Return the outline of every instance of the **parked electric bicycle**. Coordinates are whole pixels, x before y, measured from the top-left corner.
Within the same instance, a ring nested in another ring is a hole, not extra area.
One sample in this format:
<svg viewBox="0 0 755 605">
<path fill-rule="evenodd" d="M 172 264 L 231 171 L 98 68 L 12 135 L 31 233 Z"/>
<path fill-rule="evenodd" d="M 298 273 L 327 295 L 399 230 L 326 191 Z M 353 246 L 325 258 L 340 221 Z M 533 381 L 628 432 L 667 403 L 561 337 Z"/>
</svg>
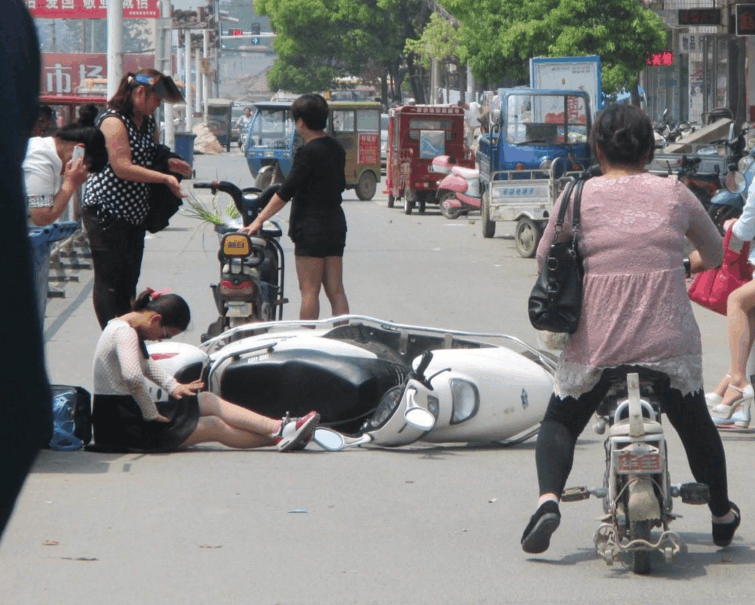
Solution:
<svg viewBox="0 0 755 605">
<path fill-rule="evenodd" d="M 242 189 L 227 181 L 195 182 L 194 188 L 211 190 L 213 194 L 219 191 L 229 194 L 232 198 L 241 218 L 238 224 L 223 225 L 215 227 L 220 239 L 220 249 L 218 253 L 220 272 L 218 283 L 210 285 L 219 315 L 218 319 L 210 324 L 206 333 L 201 338 L 203 342 L 220 334 L 229 328 L 254 322 L 282 319 L 282 306 L 288 301 L 284 297 L 284 253 L 278 240 L 283 235 L 280 227 L 275 221 L 268 221 L 258 235 L 252 236 L 238 232 L 239 227 L 250 225 L 280 186 L 270 186 L 264 191 L 254 187 Z"/>
<path fill-rule="evenodd" d="M 725 188 L 719 190 L 712 199 L 708 213 L 723 235 L 723 225 L 728 219 L 738 218 L 741 214 L 745 204 L 751 184 L 755 178 L 755 147 L 751 141 L 747 144 L 750 148 L 748 153 L 740 158 L 738 162 L 729 164 L 729 171 L 725 177 Z"/>
<path fill-rule="evenodd" d="M 668 378 L 656 372 L 643 370 L 639 373 L 616 373 L 612 386 L 596 413 L 598 420 L 593 429 L 600 435 L 608 429 L 605 441 L 606 467 L 602 487 L 592 488 L 583 487 L 567 488 L 562 495 L 562 502 L 584 500 L 592 495 L 603 499 L 604 516 L 593 537 L 597 552 L 610 566 L 622 553 L 630 557 L 634 573 L 645 574 L 651 572 L 650 553 L 659 550 L 668 564 L 681 550 L 681 537 L 669 529 L 669 523 L 677 518 L 672 512 L 672 497 L 679 497 L 687 504 L 706 504 L 710 497 L 708 486 L 701 483 L 688 483 L 677 486 L 671 486 L 668 468 L 668 451 L 661 421 L 661 400 L 668 385 Z M 661 531 L 655 535 L 651 534 L 656 527 Z"/>
</svg>

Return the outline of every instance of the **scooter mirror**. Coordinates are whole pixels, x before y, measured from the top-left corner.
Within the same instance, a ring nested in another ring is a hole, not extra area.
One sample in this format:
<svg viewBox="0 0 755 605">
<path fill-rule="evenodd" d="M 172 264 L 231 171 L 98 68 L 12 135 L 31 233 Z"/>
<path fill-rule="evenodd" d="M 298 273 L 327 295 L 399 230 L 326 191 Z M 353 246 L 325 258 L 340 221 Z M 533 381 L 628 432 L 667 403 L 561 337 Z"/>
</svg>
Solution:
<svg viewBox="0 0 755 605">
<path fill-rule="evenodd" d="M 321 427 L 316 429 L 313 436 L 313 440 L 321 447 L 329 451 L 339 451 L 344 448 L 345 442 L 341 434 L 328 428 Z"/>
<path fill-rule="evenodd" d="M 425 431 L 429 431 L 434 427 L 436 420 L 434 416 L 428 411 L 419 407 L 413 407 L 406 410 L 404 414 L 404 417 L 407 423 L 418 429 Z"/>
<path fill-rule="evenodd" d="M 742 193 L 746 187 L 746 178 L 740 171 L 730 171 L 725 178 L 725 188 L 732 193 Z"/>
</svg>

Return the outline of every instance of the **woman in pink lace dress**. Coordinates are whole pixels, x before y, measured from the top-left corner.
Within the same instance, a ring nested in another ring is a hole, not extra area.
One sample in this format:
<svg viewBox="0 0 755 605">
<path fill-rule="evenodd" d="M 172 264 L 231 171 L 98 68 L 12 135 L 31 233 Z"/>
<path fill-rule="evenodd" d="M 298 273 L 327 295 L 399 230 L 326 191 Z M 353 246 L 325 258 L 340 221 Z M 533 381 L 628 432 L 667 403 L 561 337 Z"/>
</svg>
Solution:
<svg viewBox="0 0 755 605">
<path fill-rule="evenodd" d="M 585 269 L 582 314 L 578 330 L 569 339 L 558 364 L 552 396 L 537 441 L 536 454 L 540 499 L 521 540 L 525 553 L 544 553 L 560 521 L 559 500 L 572 466 L 576 440 L 608 390 L 610 369 L 644 368 L 665 374 L 669 381 L 664 411 L 680 436 L 695 480 L 709 485 L 714 544 L 728 546 L 740 521 L 739 509 L 728 500 L 725 455 L 720 438 L 707 410 L 703 389 L 700 335 L 687 294 L 683 264 L 686 239 L 696 247 L 705 268 L 719 265 L 724 257 L 721 238 L 699 201 L 676 179 L 656 177 L 645 172 L 644 166 L 652 159 L 654 140 L 651 122 L 636 106 L 612 105 L 602 111 L 591 130 L 591 145 L 603 175 L 586 181 L 582 196 L 579 247 Z M 538 248 L 538 262 L 541 267 L 554 234 L 555 208 Z M 565 227 L 570 224 L 572 208 L 568 209 Z"/>
</svg>

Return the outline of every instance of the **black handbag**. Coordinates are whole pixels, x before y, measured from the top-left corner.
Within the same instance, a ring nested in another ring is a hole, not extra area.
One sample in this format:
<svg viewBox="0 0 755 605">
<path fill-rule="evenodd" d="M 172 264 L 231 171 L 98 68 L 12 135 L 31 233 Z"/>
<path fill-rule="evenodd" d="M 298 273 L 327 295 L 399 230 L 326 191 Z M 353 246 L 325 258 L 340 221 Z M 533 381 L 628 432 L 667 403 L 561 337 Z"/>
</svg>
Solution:
<svg viewBox="0 0 755 605">
<path fill-rule="evenodd" d="M 572 179 L 567 185 L 555 226 L 555 233 L 546 258 L 529 298 L 528 307 L 530 322 L 536 329 L 558 333 L 572 334 L 577 330 L 581 314 L 582 298 L 583 264 L 578 251 L 578 234 L 579 228 L 581 195 L 585 180 L 581 178 L 576 181 Z M 574 190 L 573 213 L 570 238 L 559 241 L 563 229 L 564 218 L 569 204 L 569 198 Z"/>
<path fill-rule="evenodd" d="M 170 218 L 177 213 L 183 201 L 173 193 L 167 185 L 159 184 L 150 184 L 149 210 L 143 224 L 146 230 L 152 233 L 156 233 L 166 228 L 169 224 Z M 168 171 L 168 160 L 172 158 L 183 159 L 179 155 L 173 152 L 166 145 L 158 145 L 152 169 L 161 172 L 171 174 L 181 181 L 184 176 Z"/>
</svg>

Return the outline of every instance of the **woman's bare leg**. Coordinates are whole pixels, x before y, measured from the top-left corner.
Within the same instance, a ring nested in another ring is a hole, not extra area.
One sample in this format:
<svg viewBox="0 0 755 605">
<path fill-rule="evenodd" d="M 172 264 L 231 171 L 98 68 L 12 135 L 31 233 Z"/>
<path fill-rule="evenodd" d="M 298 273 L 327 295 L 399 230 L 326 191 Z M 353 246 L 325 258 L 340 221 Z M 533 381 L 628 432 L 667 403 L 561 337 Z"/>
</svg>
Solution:
<svg viewBox="0 0 755 605">
<path fill-rule="evenodd" d="M 217 415 L 200 416 L 196 429 L 180 447 L 184 448 L 201 443 L 212 442 L 218 442 L 228 447 L 240 449 L 248 449 L 272 445 L 274 443 L 271 437 L 233 427 Z"/>
<path fill-rule="evenodd" d="M 342 257 L 336 256 L 325 257 L 323 285 L 326 295 L 330 301 L 333 317 L 349 314 L 349 306 L 345 291 L 343 284 L 343 261 Z"/>
<path fill-rule="evenodd" d="M 280 426 L 280 419 L 273 419 L 262 415 L 227 401 L 212 393 L 205 391 L 197 395 L 201 417 L 214 416 L 220 418 L 230 427 L 265 437 L 269 442 L 272 436 Z"/>
<path fill-rule="evenodd" d="M 729 339 L 731 364 L 729 373 L 730 377 L 730 385 L 741 388 L 747 385 L 746 366 L 749 355 L 753 345 L 753 338 L 754 330 L 752 312 L 755 308 L 755 280 L 742 286 L 730 294 L 727 303 L 728 335 Z M 741 393 L 734 389 L 728 388 L 723 398 L 722 405 L 729 405 L 741 397 Z"/>
<path fill-rule="evenodd" d="M 323 281 L 325 262 L 325 258 L 299 256 L 295 256 L 295 261 L 301 296 L 300 320 L 318 319 L 320 310 L 319 305 L 319 297 L 320 291 Z"/>
</svg>

